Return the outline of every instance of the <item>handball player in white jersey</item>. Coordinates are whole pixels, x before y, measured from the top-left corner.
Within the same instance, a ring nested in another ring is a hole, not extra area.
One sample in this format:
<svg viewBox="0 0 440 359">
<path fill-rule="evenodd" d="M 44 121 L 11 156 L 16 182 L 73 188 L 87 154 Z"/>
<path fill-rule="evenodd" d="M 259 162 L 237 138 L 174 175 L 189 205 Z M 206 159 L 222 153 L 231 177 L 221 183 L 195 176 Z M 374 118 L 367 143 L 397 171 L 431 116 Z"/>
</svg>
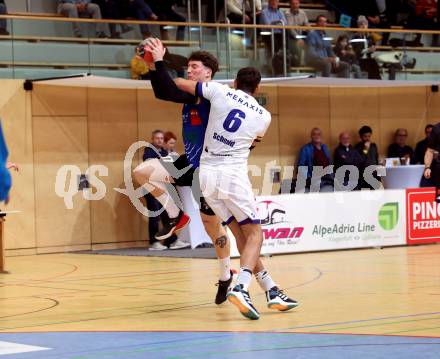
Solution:
<svg viewBox="0 0 440 359">
<path fill-rule="evenodd" d="M 181 89 L 211 101 L 211 107 L 200 164 L 200 181 L 203 194 L 210 207 L 229 227 L 235 236 L 240 254 L 240 270 L 235 287 L 228 294 L 228 300 L 237 307 L 244 316 L 250 319 L 259 319 L 259 314 L 249 296 L 248 290 L 253 274 L 264 284 L 269 308 L 284 311 L 297 307 L 298 303 L 285 295 L 272 280 L 259 257 L 262 243 L 262 234 L 252 187 L 248 177 L 247 165 L 250 151 L 263 137 L 271 122 L 271 114 L 259 105 L 253 96 L 257 90 L 262 77 L 256 68 L 243 68 L 238 72 L 234 85 L 235 89 L 215 82 L 196 82 L 177 78 L 176 83 Z"/>
</svg>

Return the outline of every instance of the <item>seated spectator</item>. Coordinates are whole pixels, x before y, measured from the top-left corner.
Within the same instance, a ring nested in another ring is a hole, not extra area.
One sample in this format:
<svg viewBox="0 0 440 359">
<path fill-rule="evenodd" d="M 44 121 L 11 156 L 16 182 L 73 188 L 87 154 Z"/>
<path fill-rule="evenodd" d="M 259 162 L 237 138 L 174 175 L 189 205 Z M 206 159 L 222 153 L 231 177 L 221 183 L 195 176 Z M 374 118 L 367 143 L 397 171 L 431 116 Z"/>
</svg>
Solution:
<svg viewBox="0 0 440 359">
<path fill-rule="evenodd" d="M 412 148 L 406 144 L 408 133 L 406 129 L 402 128 L 398 128 L 395 133 L 394 138 L 394 143 L 389 146 L 387 156 L 389 158 L 400 158 L 403 165 L 404 164 L 408 163 L 415 164 L 414 152 Z"/>
<path fill-rule="evenodd" d="M 9 33 L 7 30 L 7 23 L 6 19 L 0 19 L 0 35 L 9 35 Z M 7 13 L 7 8 L 5 3 L 4 0 L 0 0 L 0 15 L 6 15 Z"/>
<path fill-rule="evenodd" d="M 342 132 L 339 136 L 339 143 L 338 147 L 334 150 L 334 171 L 336 172 L 340 167 L 345 166 L 354 166 L 359 169 L 359 175 L 362 169 L 363 163 L 363 158 L 359 152 L 351 145 L 351 138 L 350 134 L 346 132 Z M 347 170 L 342 184 L 345 186 L 348 186 L 350 174 Z M 355 188 L 360 189 L 359 183 L 356 183 Z"/>
<path fill-rule="evenodd" d="M 319 186 L 320 190 L 324 192 L 329 191 L 333 191 L 333 174 L 327 174 L 320 178 L 313 178 L 313 172 L 319 169 L 314 169 L 315 166 L 328 167 L 331 163 L 330 153 L 327 146 L 322 143 L 322 131 L 318 128 L 313 128 L 311 132 L 311 141 L 300 149 L 298 164 L 298 176 L 300 176 L 306 180 L 306 189 L 310 190 Z M 312 179 L 321 181 L 319 184 L 312 182 Z"/>
<path fill-rule="evenodd" d="M 182 22 L 186 22 L 186 18 L 180 14 L 175 11 L 176 0 L 149 0 L 148 2 L 151 6 L 157 16 L 159 21 Z M 176 41 L 183 41 L 185 37 L 185 26 L 178 26 L 176 36 Z M 160 28 L 162 40 L 169 40 L 168 32 L 164 28 L 161 24 Z"/>
<path fill-rule="evenodd" d="M 262 10 L 259 20 L 260 24 L 267 25 L 286 25 L 286 20 L 284 14 L 279 8 L 279 0 L 270 0 L 267 7 Z M 282 30 L 280 29 L 273 30 L 274 36 L 274 49 L 275 53 L 282 49 Z M 268 36 L 264 37 L 267 48 L 271 49 L 271 37 Z M 272 53 L 271 56 L 275 56 Z"/>
<path fill-rule="evenodd" d="M 438 15 L 437 0 L 415 0 L 411 2 L 414 6 L 410 15 L 407 22 L 406 27 L 411 29 L 426 30 L 436 30 L 438 27 Z M 418 33 L 415 38 L 412 44 L 414 46 L 423 46 L 420 41 L 422 34 Z M 432 42 L 431 46 L 437 46 L 438 39 L 438 35 L 433 35 Z"/>
<path fill-rule="evenodd" d="M 146 4 L 145 0 L 121 0 L 120 2 L 121 10 L 123 18 L 133 18 L 137 20 L 149 20 L 154 21 L 158 20 L 158 16 L 153 12 L 150 6 Z M 141 34 L 144 39 L 150 37 L 151 33 L 149 25 L 145 24 L 140 24 L 139 26 Z"/>
<path fill-rule="evenodd" d="M 380 69 L 378 64 L 373 55 L 376 50 L 375 40 L 366 30 L 365 32 L 359 33 L 353 36 L 352 46 L 356 54 L 362 71 L 366 71 L 368 74 L 368 79 L 375 79 L 380 80 L 381 78 Z M 365 30 L 369 28 L 369 23 L 365 16 L 359 16 L 358 21 L 358 27 Z"/>
<path fill-rule="evenodd" d="M 227 0 L 227 12 L 228 12 L 227 16 L 232 24 L 241 24 L 243 23 L 250 24 L 254 22 L 253 16 L 253 10 L 251 6 L 252 4 L 247 0 Z M 258 19 L 261 12 L 262 8 L 261 0 L 254 0 L 256 3 L 256 14 Z M 245 11 L 243 15 L 243 6 Z M 255 22 L 258 22 L 256 18 Z"/>
<path fill-rule="evenodd" d="M 350 67 L 350 72 L 353 73 L 355 78 L 362 78 L 361 68 L 360 68 L 356 54 L 353 49 L 352 45 L 349 44 L 349 39 L 347 35 L 340 35 L 337 40 L 334 48 L 334 52 L 337 57 L 342 61 L 348 63 Z"/>
<path fill-rule="evenodd" d="M 96 4 L 100 7 L 103 20 L 104 19 L 123 19 L 129 16 L 124 16 L 124 12 L 122 2 L 115 0 L 92 0 L 92 2 Z M 121 30 L 119 32 L 117 29 L 117 24 L 111 23 L 109 25 L 110 33 L 111 38 L 120 39 L 121 37 L 121 33 L 125 33 L 132 30 L 130 26 L 123 24 L 120 25 Z"/>
<path fill-rule="evenodd" d="M 335 55 L 332 49 L 331 42 L 325 39 L 326 33 L 322 30 L 313 30 L 308 33 L 307 38 L 306 61 L 307 65 L 313 67 L 322 74 L 322 77 L 330 77 L 331 72 L 339 77 L 348 78 L 349 76 L 349 65 L 345 62 L 339 60 Z M 323 15 L 319 15 L 316 20 L 316 26 L 321 27 L 326 27 L 327 23 L 327 18 Z"/>
<path fill-rule="evenodd" d="M 206 22 L 209 23 L 214 23 L 219 22 L 219 17 L 222 11 L 224 10 L 225 6 L 225 0 L 218 0 L 215 2 L 211 0 L 207 1 L 207 9 Z"/>
<path fill-rule="evenodd" d="M 175 151 L 175 147 L 177 142 L 177 137 L 173 132 L 169 131 L 166 131 L 164 135 L 164 149 L 168 152 L 168 156 L 170 156 L 173 160 L 174 161 L 180 155 Z"/>
<path fill-rule="evenodd" d="M 90 2 L 90 0 L 59 0 L 58 9 L 58 13 L 59 13 L 70 18 L 89 17 L 98 20 L 102 19 L 100 7 L 96 4 Z M 105 24 L 99 22 L 96 26 L 96 37 L 101 38 L 105 38 L 106 36 L 104 31 L 105 27 Z M 77 23 L 72 23 L 73 29 L 75 37 L 82 37 L 80 29 Z"/>
<path fill-rule="evenodd" d="M 355 148 L 361 156 L 363 160 L 362 161 L 363 164 L 362 169 L 360 172 L 360 178 L 359 180 L 360 188 L 375 189 L 371 184 L 367 183 L 364 174 L 366 169 L 371 166 L 379 166 L 378 149 L 375 143 L 371 143 L 372 131 L 371 127 L 367 126 L 362 126 L 358 132 L 360 137 L 360 142 L 355 145 Z M 380 183 L 380 179 L 377 175 L 377 172 L 374 170 L 373 175 Z"/>
<path fill-rule="evenodd" d="M 288 40 L 289 52 L 292 57 L 292 65 L 296 66 L 300 66 L 301 62 L 302 53 L 305 46 L 305 43 L 302 37 L 306 34 L 299 30 L 289 30 L 288 35 Z M 285 16 L 287 25 L 292 26 L 310 26 L 308 18 L 306 13 L 300 7 L 300 0 L 290 0 L 290 9 L 285 12 Z"/>
<path fill-rule="evenodd" d="M 422 140 L 417 143 L 415 150 L 415 163 L 418 164 L 423 164 L 424 162 L 425 153 L 427 148 L 428 143 L 430 134 L 432 133 L 432 130 L 434 126 L 432 124 L 428 124 L 425 128 L 425 139 Z"/>
<path fill-rule="evenodd" d="M 149 232 L 149 239 L 150 243 L 149 250 L 164 250 L 168 247 L 171 249 L 187 248 L 189 245 L 179 240 L 175 234 L 165 241 L 164 245 L 154 238 L 159 231 L 159 224 L 162 219 L 162 223 L 169 223 L 169 218 L 167 212 L 162 207 L 161 203 L 150 193 L 146 193 L 145 198 L 148 210 L 154 213 L 155 212 L 161 211 L 160 215 L 152 216 L 149 217 L 149 222 L 148 226 Z M 163 148 L 164 140 L 164 133 L 160 130 L 155 130 L 152 134 L 152 141 L 151 145 L 155 148 L 146 147 L 144 151 L 143 160 L 147 161 L 151 159 L 160 159 L 167 156 L 168 152 Z"/>
<path fill-rule="evenodd" d="M 394 4 L 392 4 L 392 1 L 386 0 L 363 0 L 357 4 L 358 14 L 365 15 L 372 28 L 389 28 L 391 24 L 390 17 L 396 18 L 396 14 L 393 13 L 394 9 Z M 387 45 L 389 37 L 389 33 L 384 33 L 382 36 L 382 45 Z M 378 42 L 380 38 L 376 33 L 372 34 L 373 38 L 375 37 Z"/>
</svg>

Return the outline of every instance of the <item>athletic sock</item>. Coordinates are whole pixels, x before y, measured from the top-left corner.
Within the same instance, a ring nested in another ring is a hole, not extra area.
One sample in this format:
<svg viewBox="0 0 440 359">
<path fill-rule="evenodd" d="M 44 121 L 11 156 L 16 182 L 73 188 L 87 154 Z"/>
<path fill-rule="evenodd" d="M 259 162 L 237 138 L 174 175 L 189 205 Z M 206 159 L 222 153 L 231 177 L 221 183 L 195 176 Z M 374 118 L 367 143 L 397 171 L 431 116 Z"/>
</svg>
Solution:
<svg viewBox="0 0 440 359">
<path fill-rule="evenodd" d="M 219 260 L 219 277 L 220 281 L 226 281 L 230 279 L 231 273 L 231 261 L 230 257 L 228 257 L 221 259 L 220 257 Z"/>
<path fill-rule="evenodd" d="M 255 274 L 257 281 L 260 286 L 265 292 L 276 286 L 275 282 L 273 280 L 269 274 L 264 268 L 263 270 Z"/>
<path fill-rule="evenodd" d="M 252 279 L 252 271 L 246 268 L 241 267 L 237 279 L 237 284 L 241 284 L 242 285 L 244 290 L 247 291 L 248 291 L 249 286 Z"/>
<path fill-rule="evenodd" d="M 164 207 L 170 218 L 175 218 L 179 216 L 180 210 L 173 200 L 171 196 L 167 193 L 164 193 L 156 198 L 161 204 Z"/>
</svg>

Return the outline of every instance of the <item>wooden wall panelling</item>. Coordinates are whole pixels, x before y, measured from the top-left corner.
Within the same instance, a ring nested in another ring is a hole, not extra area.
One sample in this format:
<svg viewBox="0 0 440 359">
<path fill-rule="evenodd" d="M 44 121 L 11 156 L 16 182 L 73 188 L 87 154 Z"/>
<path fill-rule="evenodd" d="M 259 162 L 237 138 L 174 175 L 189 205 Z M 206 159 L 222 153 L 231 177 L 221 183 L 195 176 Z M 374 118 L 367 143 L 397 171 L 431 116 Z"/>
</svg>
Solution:
<svg viewBox="0 0 440 359">
<path fill-rule="evenodd" d="M 89 165 L 105 165 L 108 169 L 108 177 L 99 177 L 106 187 L 106 194 L 103 199 L 91 202 L 91 229 L 93 245 L 109 243 L 134 242 L 141 240 L 139 233 L 139 225 L 140 215 L 130 201 L 128 197 L 115 191 L 114 188 L 125 188 L 123 163 L 126 153 L 131 145 L 138 140 L 137 107 L 137 90 L 100 89 L 90 88 L 88 99 L 89 153 Z"/>
<path fill-rule="evenodd" d="M 284 85 L 280 85 L 278 91 L 280 146 L 280 161 L 283 166 L 287 165 L 291 166 L 296 164 L 299 151 L 302 146 L 310 141 L 310 132 L 313 127 L 318 127 L 322 130 L 324 143 L 328 143 L 330 138 L 330 111 L 329 88 L 325 87 L 315 87 L 307 88 Z"/>
<path fill-rule="evenodd" d="M 73 209 L 68 209 L 63 199 L 56 194 L 55 186 L 58 170 L 65 165 L 76 165 L 84 174 L 88 166 L 88 151 L 87 118 L 80 116 L 71 117 L 65 116 L 61 117 L 51 116 L 35 116 L 33 120 L 34 148 L 36 203 L 36 230 L 38 253 L 43 253 L 76 249 L 90 249 L 90 204 L 79 191 L 73 198 Z M 65 187 L 66 190 L 71 182 L 76 188 L 79 182 L 76 175 L 68 175 Z"/>
<path fill-rule="evenodd" d="M 2 80 L 2 90 L 0 93 L 0 117 L 2 120 L 3 129 L 9 151 L 9 160 L 16 162 L 20 168 L 20 172 L 11 171 L 12 179 L 12 186 L 10 194 L 10 203 L 4 208 L 7 210 L 18 210 L 23 211 L 19 214 L 9 215 L 5 224 L 5 233 L 4 237 L 6 250 L 11 249 L 21 249 L 27 251 L 36 247 L 35 222 L 34 179 L 32 130 L 32 121 L 30 107 L 31 100 L 30 93 L 26 93 L 23 88 L 21 80 Z"/>
<path fill-rule="evenodd" d="M 424 137 L 424 128 L 427 122 L 426 90 L 426 86 L 413 86 L 409 87 L 403 87 L 381 88 L 379 90 L 380 97 L 379 112 L 381 127 L 380 126 L 381 145 L 380 152 L 382 156 L 386 156 L 388 146 L 393 142 L 394 131 L 398 128 L 406 128 L 408 132 L 407 144 L 414 148 L 417 142 Z"/>
<path fill-rule="evenodd" d="M 371 127 L 373 131 L 373 135 L 372 139 L 380 149 L 381 147 L 379 131 L 380 130 L 379 109 L 379 93 L 378 88 L 364 87 L 352 88 L 334 87 L 330 89 L 330 107 L 331 129 L 331 151 L 333 156 L 334 149 L 339 145 L 339 134 L 342 132 L 349 132 L 352 137 L 352 144 L 355 145 L 359 140 L 358 130 L 363 126 L 367 125 Z"/>
</svg>

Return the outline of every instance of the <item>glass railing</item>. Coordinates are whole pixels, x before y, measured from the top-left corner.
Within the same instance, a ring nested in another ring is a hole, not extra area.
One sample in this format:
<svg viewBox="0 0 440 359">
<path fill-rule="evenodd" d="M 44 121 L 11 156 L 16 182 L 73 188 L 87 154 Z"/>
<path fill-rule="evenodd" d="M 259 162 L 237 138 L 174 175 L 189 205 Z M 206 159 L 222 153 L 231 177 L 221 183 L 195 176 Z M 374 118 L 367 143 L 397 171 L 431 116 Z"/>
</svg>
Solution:
<svg viewBox="0 0 440 359">
<path fill-rule="evenodd" d="M 347 36 L 348 48 L 339 54 L 339 58 L 332 62 L 329 70 L 332 77 L 371 78 L 406 80 L 440 80 L 439 47 L 430 46 L 432 41 L 436 42 L 439 32 L 392 29 L 385 30 L 371 29 L 363 33 L 358 29 L 342 28 L 331 26 L 325 28 L 251 25 L 235 24 L 173 23 L 78 19 L 70 19 L 61 17 L 13 16 L 0 16 L 6 20 L 10 35 L 0 35 L 0 78 L 24 78 L 29 79 L 64 76 L 82 73 L 124 78 L 132 77 L 132 62 L 136 46 L 147 32 L 162 39 L 171 55 L 168 59 L 170 66 L 176 74 L 182 72 L 186 57 L 193 51 L 202 49 L 210 52 L 218 58 L 221 65 L 217 79 L 233 78 L 238 69 L 245 66 L 255 66 L 261 71 L 264 77 L 310 75 L 322 75 L 323 67 L 312 60 L 307 34 L 316 29 L 325 30 L 324 42 L 326 46 L 334 46 L 340 36 Z M 149 78 L 142 68 L 137 68 L 135 77 Z"/>
</svg>

